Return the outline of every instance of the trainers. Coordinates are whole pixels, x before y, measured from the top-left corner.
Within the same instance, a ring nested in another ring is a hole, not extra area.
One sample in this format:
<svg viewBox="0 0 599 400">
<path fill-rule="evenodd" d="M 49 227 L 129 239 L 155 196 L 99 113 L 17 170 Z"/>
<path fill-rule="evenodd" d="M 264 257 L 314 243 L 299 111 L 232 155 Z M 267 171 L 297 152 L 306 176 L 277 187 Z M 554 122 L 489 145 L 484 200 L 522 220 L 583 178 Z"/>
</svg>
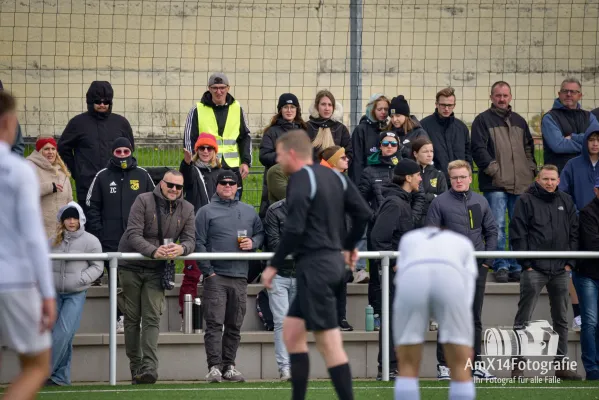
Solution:
<svg viewBox="0 0 599 400">
<path fill-rule="evenodd" d="M 480 379 L 494 379 L 497 377 L 492 374 L 486 369 L 481 367 L 474 369 L 473 376 Z"/>
<path fill-rule="evenodd" d="M 450 380 L 451 380 L 450 373 L 450 369 L 446 366 L 438 364 L 437 367 L 437 378 L 439 381 Z"/>
<path fill-rule="evenodd" d="M 380 316 L 378 314 L 374 314 L 374 330 L 379 332 L 381 324 Z"/>
<path fill-rule="evenodd" d="M 156 372 L 149 370 L 147 370 L 136 376 L 134 378 L 136 382 L 136 384 L 154 384 L 157 380 L 157 376 Z"/>
<path fill-rule="evenodd" d="M 581 316 L 578 316 L 573 319 L 572 328 L 572 330 L 576 332 L 580 332 L 581 330 Z"/>
<path fill-rule="evenodd" d="M 94 282 L 92 282 L 91 286 L 96 287 L 98 287 L 102 285 L 101 278 L 96 279 Z"/>
<path fill-rule="evenodd" d="M 222 380 L 222 374 L 220 370 L 217 366 L 212 366 L 209 372 L 206 376 L 206 378 L 207 382 L 212 383 L 220 383 Z"/>
<path fill-rule="evenodd" d="M 354 329 L 348 322 L 345 318 L 341 320 L 339 324 L 341 332 L 342 331 L 353 331 Z"/>
<path fill-rule="evenodd" d="M 398 370 L 396 369 L 394 370 L 390 370 L 389 373 L 389 380 L 391 381 L 395 380 L 398 375 Z M 378 373 L 376 379 L 378 381 L 382 381 L 382 371 L 378 371 Z"/>
<path fill-rule="evenodd" d="M 239 371 L 234 368 L 236 367 L 231 365 L 226 368 L 226 369 L 223 375 L 222 374 L 222 378 L 228 381 L 235 382 L 245 382 L 245 378 L 243 376 Z"/>
<path fill-rule="evenodd" d="M 369 282 L 369 274 L 368 272 L 364 270 L 359 270 L 361 271 L 357 271 L 354 275 L 354 283 L 360 284 L 364 284 Z"/>
<path fill-rule="evenodd" d="M 119 334 L 124 334 L 124 316 L 122 316 L 117 320 L 116 329 L 116 333 Z"/>
<path fill-rule="evenodd" d="M 280 373 L 280 380 L 283 381 L 291 381 L 291 374 L 289 369 L 283 369 Z"/>
<path fill-rule="evenodd" d="M 560 379 L 574 381 L 580 381 L 582 380 L 582 376 L 577 374 L 575 371 L 569 370 L 556 370 L 555 373 L 555 377 L 559 378 Z"/>
<path fill-rule="evenodd" d="M 430 320 L 429 323 L 429 331 L 438 331 L 438 323 L 436 321 L 432 320 Z"/>
<path fill-rule="evenodd" d="M 509 279 L 509 274 L 507 270 L 508 269 L 501 269 L 495 272 L 495 279 L 497 283 L 507 283 Z"/>
<path fill-rule="evenodd" d="M 512 271 L 514 272 L 509 272 L 508 277 L 508 282 L 520 282 L 521 276 L 521 271 Z"/>
</svg>

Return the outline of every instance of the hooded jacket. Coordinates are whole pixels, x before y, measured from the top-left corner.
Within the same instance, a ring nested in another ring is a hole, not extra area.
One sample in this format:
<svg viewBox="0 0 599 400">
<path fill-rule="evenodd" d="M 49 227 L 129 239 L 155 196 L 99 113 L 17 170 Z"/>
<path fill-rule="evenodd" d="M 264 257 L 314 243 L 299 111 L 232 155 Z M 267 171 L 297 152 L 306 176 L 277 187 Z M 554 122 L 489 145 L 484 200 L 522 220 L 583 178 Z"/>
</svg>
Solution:
<svg viewBox="0 0 599 400">
<path fill-rule="evenodd" d="M 35 167 L 37 175 L 40 189 L 41 201 L 41 205 L 46 236 L 50 237 L 54 235 L 57 226 L 56 221 L 56 215 L 61 207 L 73 200 L 72 189 L 70 180 L 60 168 L 57 164 L 53 165 L 40 153 L 34 150 L 26 159 Z M 55 189 L 55 184 L 63 185 L 63 190 L 62 192 Z"/>
<path fill-rule="evenodd" d="M 101 99 L 113 101 L 113 90 L 109 82 L 102 81 L 93 81 L 86 95 L 88 111 L 78 115 L 71 119 L 64 130 L 58 142 L 58 152 L 71 172 L 75 181 L 78 198 L 84 199 L 94 178 L 98 171 L 105 167 L 112 156 L 112 145 L 115 139 L 122 137 L 128 138 L 134 150 L 134 139 L 132 129 L 127 119 L 120 115 L 112 113 L 112 103 L 107 113 L 99 113 L 94 110 L 94 101 Z"/>
<path fill-rule="evenodd" d="M 337 100 L 335 104 L 335 108 L 331 117 L 328 119 L 321 118 L 317 109 L 315 109 L 313 104 L 309 107 L 310 116 L 307 125 L 307 132 L 312 142 L 314 141 L 320 128 L 329 128 L 335 144 L 337 146 L 343 147 L 347 156 L 351 162 L 353 158 L 352 141 L 348 128 L 343 123 L 343 105 Z M 314 148 L 314 161 L 317 161 L 320 151 L 325 150 L 320 148 Z"/>
<path fill-rule="evenodd" d="M 599 251 L 599 198 L 595 197 L 591 202 L 580 211 L 579 226 L 579 251 Z M 599 280 L 599 259 L 579 259 L 576 264 L 575 271 L 581 275 L 592 279 Z"/>
<path fill-rule="evenodd" d="M 195 244 L 194 209 L 192 204 L 180 197 L 173 201 L 166 199 L 162 193 L 159 184 L 152 192 L 139 194 L 130 210 L 127 228 L 119 241 L 118 252 L 138 252 L 147 257 L 152 257 L 161 244 L 159 238 L 156 211 L 157 202 L 161 215 L 163 238 L 172 238 L 176 243 L 179 239 L 184 249 L 183 255 L 188 255 L 194 251 Z M 140 261 L 131 261 L 119 260 L 119 267 L 133 271 L 156 270 L 165 264 L 161 262 L 144 260 Z"/>
<path fill-rule="evenodd" d="M 425 203 L 423 213 L 426 217 L 431 202 L 439 195 L 447 191 L 448 189 L 447 181 L 444 174 L 440 171 L 436 169 L 434 165 L 428 165 L 422 169 L 422 180 L 420 189 L 424 191 L 425 195 Z"/>
<path fill-rule="evenodd" d="M 411 195 L 398 185 L 390 183 L 382 186 L 381 190 L 384 200 L 381 206 L 370 234 L 370 241 L 373 251 L 397 251 L 402 235 L 415 228 L 412 217 L 412 210 L 410 205 L 411 199 Z"/>
<path fill-rule="evenodd" d="M 444 173 L 447 181 L 449 181 L 448 168 L 449 163 L 456 160 L 463 160 L 472 165 L 473 162 L 471 150 L 470 134 L 467 126 L 452 113 L 447 119 L 440 116 L 437 110 L 432 114 L 426 117 L 420 121 L 421 125 L 428 135 L 433 144 L 434 152 L 434 156 L 433 161 L 436 168 Z"/>
<path fill-rule="evenodd" d="M 239 135 L 236 140 L 240 159 L 240 164 L 245 164 L 251 167 L 252 159 L 252 147 L 250 133 L 247 122 L 247 117 L 242 107 L 241 109 L 241 122 Z M 227 94 L 225 105 L 217 105 L 213 102 L 211 93 L 207 90 L 203 95 L 200 101 L 205 106 L 211 107 L 214 111 L 218 127 L 218 135 L 222 136 L 225 128 L 229 107 L 235 100 L 232 95 Z M 194 152 L 194 146 L 199 136 L 197 104 L 188 112 L 184 133 L 184 145 L 186 149 L 192 153 Z M 223 169 L 230 169 L 224 160 L 225 159 L 221 159 Z"/>
<path fill-rule="evenodd" d="M 477 251 L 494 251 L 497 249 L 498 235 L 497 224 L 494 218 L 487 200 L 481 195 L 470 190 L 466 192 L 457 192 L 452 189 L 436 197 L 430 205 L 427 216 L 426 225 L 440 227 L 444 227 L 448 229 L 461 234 L 469 238 Z M 492 266 L 493 259 L 487 259 L 482 262 L 488 266 Z"/>
<path fill-rule="evenodd" d="M 404 131 L 403 127 L 397 128 L 393 127 L 392 132 L 398 135 L 399 143 L 402 145 L 400 151 L 403 158 L 412 158 L 412 142 L 419 138 L 428 138 L 428 134 L 422 127 L 420 123 L 415 116 L 410 116 L 411 120 L 417 125 L 410 131 L 406 134 Z"/>
<path fill-rule="evenodd" d="M 265 249 L 270 252 L 276 252 L 283 234 L 285 226 L 285 222 L 287 217 L 287 207 L 286 200 L 282 199 L 272 204 L 268 209 L 264 220 L 264 224 L 266 244 Z M 293 260 L 285 260 L 284 264 L 277 270 L 277 274 L 284 277 L 295 277 L 295 265 Z"/>
<path fill-rule="evenodd" d="M 301 125 L 294 122 L 290 122 L 280 117 L 276 122 L 277 123 L 267 129 L 262 139 L 259 152 L 259 159 L 262 165 L 265 167 L 263 177 L 262 193 L 259 216 L 263 219 L 270 204 L 268 198 L 268 191 L 266 178 L 268 170 L 276 164 L 276 141 L 285 133 L 291 130 L 298 129 L 302 129 Z"/>
<path fill-rule="evenodd" d="M 67 293 L 80 292 L 89 288 L 92 282 L 100 277 L 104 269 L 104 265 L 103 261 L 77 261 L 53 260 L 52 263 L 54 283 L 57 293 Z M 80 228 L 74 232 L 64 230 L 63 239 L 58 245 L 52 247 L 51 252 L 55 254 L 86 253 L 102 253 L 102 247 L 98 239 L 93 235 L 85 231 L 86 218 L 82 209 L 76 202 L 71 202 L 60 208 L 55 219 L 59 222 L 64 211 L 69 208 L 76 208 L 79 213 L 79 217 Z M 53 237 L 51 243 L 55 242 Z"/>
<path fill-rule="evenodd" d="M 252 251 L 261 248 L 264 240 L 264 230 L 261 220 L 252 206 L 237 200 L 223 200 L 215 193 L 210 204 L 200 209 L 195 220 L 196 236 L 195 251 L 200 253 L 223 252 L 245 253 L 239 248 L 237 230 L 246 230 L 248 238 L 252 239 L 253 244 Z M 248 274 L 249 260 L 200 260 L 197 264 L 207 280 L 212 273 L 235 278 L 247 278 Z"/>
<path fill-rule="evenodd" d="M 593 190 L 595 182 L 599 173 L 599 162 L 593 166 L 588 150 L 588 138 L 592 132 L 587 132 L 584 137 L 584 144 L 582 147 L 581 155 L 571 159 L 566 164 L 560 175 L 560 180 L 559 189 L 572 197 L 577 209 L 581 210 L 595 198 Z"/>
<path fill-rule="evenodd" d="M 544 163 L 556 165 L 560 173 L 568 160 L 580 155 L 584 142 L 584 138 L 585 134 L 590 132 L 599 131 L 599 123 L 596 117 L 590 111 L 582 110 L 579 103 L 576 109 L 570 109 L 564 106 L 557 97 L 554 102 L 552 110 L 546 113 L 543 117 L 541 127 L 543 141 L 544 157 Z M 566 139 L 565 136 L 571 136 L 571 139 Z"/>
<path fill-rule="evenodd" d="M 472 126 L 472 151 L 473 159 L 479 169 L 479 188 L 483 192 L 503 191 L 512 194 L 518 195 L 525 192 L 536 175 L 537 166 L 534 156 L 534 142 L 527 123 L 520 115 L 512 111 L 510 106 L 506 111 L 493 106 L 479 115 L 475 119 Z"/>
<path fill-rule="evenodd" d="M 86 198 L 86 204 L 88 208 L 88 231 L 98 237 L 105 251 L 116 251 L 121 237 L 126 229 L 130 211 L 136 199 L 139 194 L 153 191 L 155 186 L 151 177 L 145 169 L 137 166 L 137 161 L 132 156 L 128 166 L 124 169 L 117 163 L 118 159 L 113 157 L 105 168 L 99 171 L 92 182 Z"/>
<path fill-rule="evenodd" d="M 179 171 L 183 174 L 184 180 L 184 198 L 194 206 L 195 214 L 202 207 L 210 203 L 212 196 L 216 193 L 217 179 L 220 169 L 218 166 L 210 168 L 206 166 L 199 166 L 193 163 L 189 164 L 182 160 Z"/>
<path fill-rule="evenodd" d="M 372 121 L 372 111 L 375 100 L 383 95 L 379 93 L 371 96 L 364 115 L 352 133 L 351 138 L 353 157 L 349 166 L 348 174 L 350 179 L 358 186 L 363 171 L 367 165 L 367 160 L 371 155 L 379 150 L 379 133 L 384 130 L 386 126 L 386 121 Z"/>
<path fill-rule="evenodd" d="M 509 225 L 509 233 L 510 243 L 514 251 L 578 251 L 578 219 L 573 201 L 569 195 L 559 190 L 548 192 L 535 181 L 530 186 L 526 193 L 522 194 L 515 203 L 514 212 Z M 549 275 L 555 275 L 563 272 L 566 264 L 575 267 L 575 260 L 553 259 L 527 259 L 519 261 L 524 268 L 530 268 Z"/>
</svg>

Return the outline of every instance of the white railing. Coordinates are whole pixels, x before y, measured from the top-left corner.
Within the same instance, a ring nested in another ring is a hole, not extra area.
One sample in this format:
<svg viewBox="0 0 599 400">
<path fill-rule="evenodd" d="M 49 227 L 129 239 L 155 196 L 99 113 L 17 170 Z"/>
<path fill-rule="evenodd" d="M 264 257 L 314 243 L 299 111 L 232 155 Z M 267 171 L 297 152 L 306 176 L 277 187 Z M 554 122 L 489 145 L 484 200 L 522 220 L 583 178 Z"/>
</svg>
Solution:
<svg viewBox="0 0 599 400">
<path fill-rule="evenodd" d="M 51 260 L 64 260 L 109 261 L 109 268 L 111 269 L 109 287 L 110 316 L 109 347 L 109 385 L 116 385 L 116 368 L 117 346 L 116 334 L 117 308 L 117 272 L 119 260 L 151 260 L 138 253 L 74 253 L 70 254 L 51 254 Z M 389 294 L 389 274 L 390 260 L 399 257 L 399 252 L 380 252 L 368 251 L 359 253 L 359 257 L 365 259 L 382 259 L 381 265 L 382 277 L 381 282 L 382 304 L 382 319 L 381 323 L 382 335 L 382 381 L 389 381 Z M 505 258 L 530 259 L 599 259 L 599 252 L 574 252 L 560 251 L 552 252 L 492 251 L 480 251 L 475 253 L 477 258 Z M 187 256 L 176 258 L 183 260 L 270 260 L 275 253 L 193 253 Z"/>
</svg>

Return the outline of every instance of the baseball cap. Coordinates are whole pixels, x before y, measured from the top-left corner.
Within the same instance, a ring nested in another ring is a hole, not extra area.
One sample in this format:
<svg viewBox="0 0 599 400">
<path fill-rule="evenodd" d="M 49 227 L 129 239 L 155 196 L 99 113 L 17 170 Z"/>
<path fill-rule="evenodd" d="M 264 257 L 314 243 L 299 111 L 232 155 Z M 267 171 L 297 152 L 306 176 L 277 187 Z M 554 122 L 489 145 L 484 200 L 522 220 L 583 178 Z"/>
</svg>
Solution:
<svg viewBox="0 0 599 400">
<path fill-rule="evenodd" d="M 217 84 L 222 84 L 228 86 L 229 86 L 229 81 L 227 77 L 224 73 L 215 73 L 210 76 L 210 77 L 208 81 L 208 86 L 211 86 Z"/>
<path fill-rule="evenodd" d="M 217 182 L 223 181 L 226 180 L 231 180 L 235 182 L 235 183 L 239 183 L 236 175 L 233 171 L 229 170 L 223 170 L 218 174 L 217 178 Z"/>
</svg>

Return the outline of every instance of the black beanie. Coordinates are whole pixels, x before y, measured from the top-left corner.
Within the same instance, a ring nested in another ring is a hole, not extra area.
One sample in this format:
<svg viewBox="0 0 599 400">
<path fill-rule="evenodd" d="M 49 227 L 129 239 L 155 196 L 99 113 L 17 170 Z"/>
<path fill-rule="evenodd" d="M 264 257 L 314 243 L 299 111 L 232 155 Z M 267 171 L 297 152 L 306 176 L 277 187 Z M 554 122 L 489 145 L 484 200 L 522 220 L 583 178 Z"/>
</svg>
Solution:
<svg viewBox="0 0 599 400">
<path fill-rule="evenodd" d="M 130 139 L 128 139 L 124 137 L 119 137 L 113 142 L 112 151 L 113 153 L 117 148 L 124 147 L 128 148 L 131 150 L 132 150 L 132 146 L 129 140 Z"/>
<path fill-rule="evenodd" d="M 277 108 L 280 111 L 283 106 L 290 104 L 296 106 L 294 107 L 300 108 L 299 102 L 297 97 L 294 94 L 290 93 L 283 93 L 279 98 Z"/>
<path fill-rule="evenodd" d="M 408 159 L 401 159 L 394 169 L 394 175 L 403 176 L 412 175 L 421 172 L 419 165 L 415 161 Z"/>
<path fill-rule="evenodd" d="M 71 218 L 80 219 L 79 211 L 74 207 L 67 207 L 63 212 L 60 219 L 63 223 L 66 219 Z"/>
<path fill-rule="evenodd" d="M 410 110 L 409 105 L 407 101 L 402 94 L 398 96 L 393 98 L 390 105 L 390 109 L 389 114 L 392 115 L 397 114 L 406 116 L 410 118 Z"/>
<path fill-rule="evenodd" d="M 399 144 L 400 140 L 398 136 L 398 135 L 391 131 L 384 131 L 379 134 L 379 145 L 383 142 L 385 138 L 389 137 L 394 138 L 398 141 Z"/>
</svg>

